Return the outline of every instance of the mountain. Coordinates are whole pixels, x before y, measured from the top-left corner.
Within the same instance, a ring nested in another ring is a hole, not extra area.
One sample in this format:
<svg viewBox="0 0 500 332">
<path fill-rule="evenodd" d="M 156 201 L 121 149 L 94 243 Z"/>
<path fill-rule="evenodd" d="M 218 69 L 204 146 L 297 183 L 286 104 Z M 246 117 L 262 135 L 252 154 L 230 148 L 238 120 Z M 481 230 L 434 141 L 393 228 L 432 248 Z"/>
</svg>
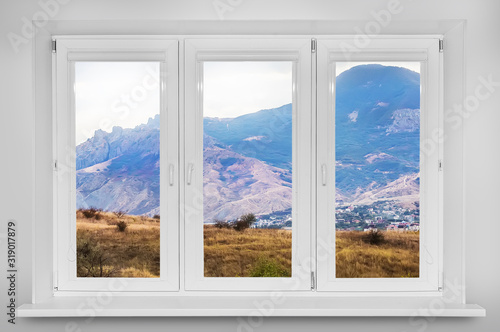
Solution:
<svg viewBox="0 0 500 332">
<path fill-rule="evenodd" d="M 137 153 L 143 154 L 159 153 L 159 139 L 160 119 L 158 114 L 155 118 L 150 118 L 147 123 L 138 126 L 132 129 L 124 129 L 120 127 L 113 127 L 111 134 L 100 129 L 95 132 L 94 136 L 76 147 L 76 169 L 78 170 L 106 161 L 124 154 Z"/>
<path fill-rule="evenodd" d="M 337 198 L 342 201 L 353 202 L 366 190 L 381 190 L 395 181 L 406 176 L 419 174 L 420 126 L 420 74 L 401 67 L 374 65 L 357 65 L 339 75 L 336 82 L 336 170 Z M 254 157 L 275 167 L 291 170 L 292 130 L 292 105 L 288 104 L 278 108 L 265 110 L 231 119 L 204 118 L 204 132 L 225 144 L 232 150 L 245 156 Z M 412 185 L 413 197 L 418 196 L 419 186 Z"/>
<path fill-rule="evenodd" d="M 420 181 L 418 172 L 412 174 L 402 175 L 402 176 L 384 186 L 379 186 L 374 182 L 372 186 L 369 186 L 359 193 L 352 202 L 353 204 L 362 205 L 369 205 L 376 201 L 392 201 L 396 202 L 403 207 L 413 209 L 415 208 L 414 202 L 419 201 L 419 191 Z"/>
<path fill-rule="evenodd" d="M 96 207 L 111 211 L 122 211 L 135 215 L 149 215 L 160 214 L 159 207 L 159 115 L 145 124 L 129 130 L 116 127 L 109 133 L 98 130 L 93 137 L 77 146 L 77 171 L 76 175 L 77 197 L 77 208 Z M 234 151 L 228 146 L 212 137 L 204 135 L 204 205 L 205 221 L 216 219 L 234 219 L 246 213 L 266 214 L 291 208 L 291 171 L 272 166 L 256 158 L 245 156 Z"/>
<path fill-rule="evenodd" d="M 111 211 L 124 211 L 130 214 L 139 215 L 146 214 L 150 215 L 159 214 L 159 115 L 147 123 L 131 129 L 125 129 L 115 126 L 110 134 L 100 130 L 96 131 L 94 136 L 77 146 L 76 198 L 77 208 L 96 207 Z"/>
<path fill-rule="evenodd" d="M 376 65 L 360 65 L 343 72 L 337 77 L 336 86 L 336 176 L 337 194 L 343 196 L 344 200 L 353 201 L 364 191 L 368 189 L 381 188 L 409 174 L 419 174 L 420 132 L 420 77 L 418 73 L 399 67 Z M 413 186 L 414 192 L 418 193 L 418 187 Z"/>
<path fill-rule="evenodd" d="M 227 146 L 232 150 L 243 155 L 255 158 L 265 162 L 273 166 L 291 170 L 292 140 L 292 104 L 287 104 L 280 107 L 273 109 L 262 110 L 254 113 L 244 115 L 234 118 L 204 118 L 204 132 Z"/>
<path fill-rule="evenodd" d="M 258 159 L 244 156 L 233 151 L 205 134 L 204 141 L 204 165 L 203 169 L 204 185 L 204 220 L 209 221 L 216 219 L 232 220 L 246 213 L 266 214 L 291 208 L 292 202 L 292 195 L 291 172 L 287 170 L 271 166 Z"/>
<path fill-rule="evenodd" d="M 420 75 L 405 68 L 377 65 L 360 65 L 352 68 L 339 75 L 336 82 L 336 201 L 367 205 L 376 200 L 398 200 L 402 205 L 418 199 L 419 185 L 420 99 Z M 204 203 L 205 221 L 211 221 L 216 218 L 233 219 L 244 213 L 267 214 L 286 210 L 291 208 L 292 106 L 288 104 L 277 108 L 264 110 L 234 118 L 204 118 Z M 93 206 L 112 211 L 122 210 L 130 214 L 159 214 L 159 115 L 145 123 L 129 130 L 114 126 L 110 134 L 98 129 L 93 137 L 77 146 L 77 204 L 78 208 Z"/>
</svg>

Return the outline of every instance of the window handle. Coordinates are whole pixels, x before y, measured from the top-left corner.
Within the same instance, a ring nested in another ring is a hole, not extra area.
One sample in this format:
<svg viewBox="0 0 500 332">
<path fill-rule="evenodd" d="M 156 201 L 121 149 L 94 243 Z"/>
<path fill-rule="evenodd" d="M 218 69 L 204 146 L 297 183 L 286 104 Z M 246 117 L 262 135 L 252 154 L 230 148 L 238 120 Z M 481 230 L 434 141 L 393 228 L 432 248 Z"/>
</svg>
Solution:
<svg viewBox="0 0 500 332">
<path fill-rule="evenodd" d="M 189 163 L 188 167 L 187 180 L 187 184 L 190 185 L 191 185 L 192 179 L 192 174 L 194 170 L 194 165 L 191 163 Z"/>
<path fill-rule="evenodd" d="M 322 180 L 322 185 L 325 186 L 326 186 L 327 182 L 327 168 L 325 164 L 322 164 L 321 168 Z"/>
<path fill-rule="evenodd" d="M 169 164 L 169 185 L 172 186 L 174 185 L 174 166 L 173 164 Z"/>
</svg>

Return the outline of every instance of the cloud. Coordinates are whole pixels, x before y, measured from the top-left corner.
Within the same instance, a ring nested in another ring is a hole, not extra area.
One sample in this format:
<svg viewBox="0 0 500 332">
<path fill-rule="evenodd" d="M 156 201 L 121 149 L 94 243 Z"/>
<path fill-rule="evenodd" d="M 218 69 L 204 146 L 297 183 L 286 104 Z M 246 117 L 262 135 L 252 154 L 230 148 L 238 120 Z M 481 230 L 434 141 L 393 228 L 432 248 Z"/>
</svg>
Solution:
<svg viewBox="0 0 500 332">
<path fill-rule="evenodd" d="M 357 120 L 358 115 L 358 111 L 354 111 L 349 114 L 348 115 L 350 121 L 352 122 L 356 122 Z"/>
</svg>

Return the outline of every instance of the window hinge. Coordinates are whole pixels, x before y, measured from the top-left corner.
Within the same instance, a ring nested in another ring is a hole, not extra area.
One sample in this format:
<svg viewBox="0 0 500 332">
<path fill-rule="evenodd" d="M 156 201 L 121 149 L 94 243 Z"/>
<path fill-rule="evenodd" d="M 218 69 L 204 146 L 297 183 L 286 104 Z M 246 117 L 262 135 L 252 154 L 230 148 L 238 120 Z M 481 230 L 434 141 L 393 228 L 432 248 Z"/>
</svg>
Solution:
<svg viewBox="0 0 500 332">
<path fill-rule="evenodd" d="M 56 159 L 53 163 L 53 170 L 56 171 L 58 170 L 58 163 Z"/>
<path fill-rule="evenodd" d="M 311 38 L 311 52 L 314 53 L 316 52 L 317 46 L 317 40 L 313 38 L 312 40 Z"/>
<path fill-rule="evenodd" d="M 311 272 L 311 290 L 315 290 L 316 285 L 315 284 L 315 273 L 313 272 Z"/>
<path fill-rule="evenodd" d="M 444 46 L 444 41 L 445 40 L 441 39 L 439 41 L 439 52 L 443 52 Z"/>
<path fill-rule="evenodd" d="M 443 169 L 443 165 L 442 160 L 438 160 L 438 171 L 442 171 Z"/>
<path fill-rule="evenodd" d="M 52 53 L 56 53 L 56 40 L 52 40 Z"/>
</svg>

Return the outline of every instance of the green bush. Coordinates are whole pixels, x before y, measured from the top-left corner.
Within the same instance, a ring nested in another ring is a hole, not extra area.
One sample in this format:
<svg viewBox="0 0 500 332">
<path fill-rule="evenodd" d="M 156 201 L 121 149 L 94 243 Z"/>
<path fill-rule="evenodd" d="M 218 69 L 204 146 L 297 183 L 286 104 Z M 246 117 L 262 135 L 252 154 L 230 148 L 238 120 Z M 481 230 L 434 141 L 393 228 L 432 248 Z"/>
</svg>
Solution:
<svg viewBox="0 0 500 332">
<path fill-rule="evenodd" d="M 252 277 L 290 277 L 289 271 L 282 266 L 275 260 L 270 258 L 264 257 L 260 257 L 252 269 L 249 276 Z"/>
</svg>

